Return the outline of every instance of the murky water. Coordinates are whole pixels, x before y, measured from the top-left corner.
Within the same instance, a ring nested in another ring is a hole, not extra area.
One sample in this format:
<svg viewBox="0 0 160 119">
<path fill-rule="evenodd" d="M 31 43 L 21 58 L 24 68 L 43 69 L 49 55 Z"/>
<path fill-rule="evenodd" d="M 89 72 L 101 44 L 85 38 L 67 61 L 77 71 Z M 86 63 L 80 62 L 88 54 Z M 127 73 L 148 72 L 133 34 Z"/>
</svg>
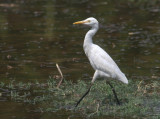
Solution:
<svg viewBox="0 0 160 119">
<path fill-rule="evenodd" d="M 100 29 L 94 38 L 94 42 L 99 45 L 109 53 L 129 79 L 151 80 L 160 77 L 160 7 L 159 1 L 149 2 L 118 1 L 118 2 L 113 1 L 99 0 L 92 1 L 84 0 L 80 1 L 73 0 L 69 1 L 61 0 L 23 0 L 19 1 L 5 0 L 1 0 L 0 5 L 0 81 L 8 82 L 11 80 L 23 81 L 25 82 L 38 80 L 43 82 L 48 79 L 49 76 L 59 75 L 56 68 L 55 63 L 59 64 L 66 79 L 70 80 L 85 79 L 90 79 L 94 72 L 89 63 L 84 53 L 82 48 L 84 36 L 88 29 L 88 28 L 81 26 L 74 26 L 72 23 L 76 21 L 85 19 L 91 16 L 97 18 L 100 23 Z M 0 106 L 3 110 L 6 106 L 6 110 L 0 111 L 10 113 L 2 118 L 15 118 L 21 109 L 23 104 L 15 103 L 9 101 L 6 99 L 0 102 Z M 30 111 L 24 109 L 24 114 L 19 114 L 27 118 Z M 7 105 L 17 108 L 10 112 L 11 108 Z"/>
</svg>

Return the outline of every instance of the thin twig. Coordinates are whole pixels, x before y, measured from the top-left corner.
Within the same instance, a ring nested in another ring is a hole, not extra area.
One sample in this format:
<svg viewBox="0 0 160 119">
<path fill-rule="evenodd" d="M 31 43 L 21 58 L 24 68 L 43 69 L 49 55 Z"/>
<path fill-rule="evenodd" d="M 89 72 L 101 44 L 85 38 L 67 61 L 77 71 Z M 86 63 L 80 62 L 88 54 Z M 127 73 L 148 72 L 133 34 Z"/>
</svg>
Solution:
<svg viewBox="0 0 160 119">
<path fill-rule="evenodd" d="M 137 91 L 140 91 L 141 86 L 140 88 L 142 81 L 143 83 L 143 80 L 141 81 L 140 82 L 137 86 L 138 90 L 137 88 Z"/>
<path fill-rule="evenodd" d="M 98 113 L 99 111 L 99 104 L 98 102 L 96 109 L 96 111 L 88 115 L 89 117 L 93 116 L 93 115 Z"/>
<path fill-rule="evenodd" d="M 61 80 L 59 82 L 57 86 L 58 89 L 61 84 L 63 80 L 63 75 L 61 70 L 58 64 L 56 62 L 56 66 L 61 76 Z"/>
<path fill-rule="evenodd" d="M 99 102 L 97 105 L 96 112 L 94 113 L 98 113 L 99 109 Z"/>
</svg>

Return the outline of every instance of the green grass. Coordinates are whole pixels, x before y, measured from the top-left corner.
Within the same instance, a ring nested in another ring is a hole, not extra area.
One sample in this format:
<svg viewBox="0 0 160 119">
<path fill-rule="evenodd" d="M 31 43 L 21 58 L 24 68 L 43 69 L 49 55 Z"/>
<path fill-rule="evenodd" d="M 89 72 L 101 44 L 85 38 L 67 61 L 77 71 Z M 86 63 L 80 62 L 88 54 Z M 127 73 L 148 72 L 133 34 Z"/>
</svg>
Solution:
<svg viewBox="0 0 160 119">
<path fill-rule="evenodd" d="M 68 111 L 74 115 L 78 113 L 83 117 L 93 117 L 91 118 L 110 116 L 108 117 L 127 118 L 137 118 L 141 117 L 146 118 L 153 118 L 157 119 L 160 118 L 160 85 L 159 81 L 154 80 L 149 83 L 145 83 L 144 81 L 136 81 L 130 80 L 128 85 L 123 84 L 118 82 L 111 82 L 116 90 L 119 100 L 120 98 L 121 105 L 117 105 L 117 104 L 111 89 L 104 81 L 99 81 L 97 80 L 91 89 L 90 93 L 84 98 L 77 108 L 74 108 L 75 104 L 86 91 L 89 86 L 89 82 L 82 81 L 78 81 L 76 84 L 71 81 L 64 81 L 60 87 L 56 89 L 57 81 L 58 80 L 50 79 L 45 83 L 38 83 L 40 82 L 32 83 L 27 83 L 27 84 L 20 82 L 19 83 L 15 82 L 11 82 L 8 84 L 0 83 L 0 87 L 7 88 L 11 91 L 10 92 L 11 99 L 15 101 L 19 101 L 33 105 L 35 105 L 39 108 L 37 110 L 41 112 L 56 112 L 62 110 Z"/>
</svg>

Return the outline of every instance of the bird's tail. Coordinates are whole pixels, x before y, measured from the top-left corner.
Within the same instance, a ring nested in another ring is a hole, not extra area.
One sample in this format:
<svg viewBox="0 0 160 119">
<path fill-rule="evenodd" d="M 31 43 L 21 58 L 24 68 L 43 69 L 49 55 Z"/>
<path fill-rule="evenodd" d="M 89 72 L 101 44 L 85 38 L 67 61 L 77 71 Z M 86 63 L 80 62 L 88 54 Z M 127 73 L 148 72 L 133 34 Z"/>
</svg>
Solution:
<svg viewBox="0 0 160 119">
<path fill-rule="evenodd" d="M 124 73 L 122 73 L 118 76 L 118 80 L 119 80 L 124 83 L 127 84 L 128 84 L 128 79 L 126 77 Z"/>
</svg>

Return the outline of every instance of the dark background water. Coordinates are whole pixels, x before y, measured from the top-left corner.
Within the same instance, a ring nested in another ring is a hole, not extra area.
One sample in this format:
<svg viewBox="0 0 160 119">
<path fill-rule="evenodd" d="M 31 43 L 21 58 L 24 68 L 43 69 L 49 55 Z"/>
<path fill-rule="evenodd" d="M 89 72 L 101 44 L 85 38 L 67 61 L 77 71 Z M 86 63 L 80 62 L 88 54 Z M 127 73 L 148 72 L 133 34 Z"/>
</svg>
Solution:
<svg viewBox="0 0 160 119">
<path fill-rule="evenodd" d="M 138 1 L 134 0 L 123 0 L 119 1 L 113 0 L 114 1 L 106 0 L 83 0 L 79 1 L 73 0 L 68 1 L 64 0 L 1 0 L 0 3 L 0 74 L 0 81 L 7 82 L 13 80 L 26 82 L 38 80 L 44 82 L 51 76 L 59 75 L 55 65 L 57 63 L 59 64 L 66 79 L 75 81 L 79 79 L 83 80 L 88 79 L 90 80 L 94 72 L 85 55 L 82 47 L 84 36 L 88 29 L 88 28 L 81 26 L 76 26 L 72 24 L 73 22 L 85 19 L 89 17 L 95 17 L 100 23 L 100 29 L 94 38 L 94 43 L 98 44 L 109 53 L 112 58 L 114 59 L 121 69 L 127 76 L 131 80 L 152 80 L 160 78 L 160 0 L 151 1 L 143 0 Z M 5 105 L 11 105 L 16 108 L 9 117 L 4 115 L 4 117 L 9 118 L 15 115 L 19 115 L 19 110 L 24 106 L 11 102 L 5 99 L 0 102 L 0 108 L 7 107 L 6 111 L 1 109 L 1 112 L 7 112 L 10 107 Z"/>
</svg>

